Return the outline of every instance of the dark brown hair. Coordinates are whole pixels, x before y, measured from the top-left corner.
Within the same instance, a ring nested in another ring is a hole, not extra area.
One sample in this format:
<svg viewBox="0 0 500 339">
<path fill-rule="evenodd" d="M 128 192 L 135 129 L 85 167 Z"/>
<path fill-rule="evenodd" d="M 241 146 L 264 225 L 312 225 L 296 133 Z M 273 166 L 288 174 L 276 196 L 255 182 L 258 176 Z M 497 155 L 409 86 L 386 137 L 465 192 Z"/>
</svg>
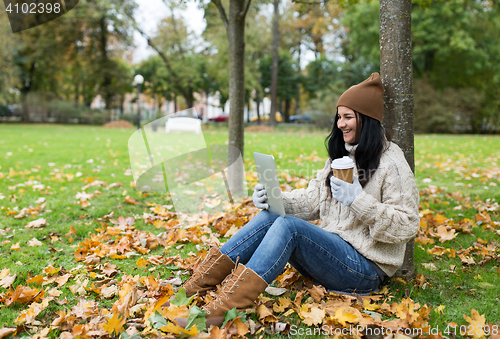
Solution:
<svg viewBox="0 0 500 339">
<path fill-rule="evenodd" d="M 383 128 L 379 121 L 375 119 L 358 112 L 354 111 L 356 116 L 356 134 L 357 146 L 354 157 L 358 173 L 358 177 L 360 184 L 364 187 L 378 168 L 382 154 L 387 146 L 386 140 L 389 141 L 390 137 L 386 130 Z M 337 111 L 332 130 L 325 140 L 325 146 L 329 155 L 332 160 L 350 155 L 346 149 L 342 131 L 338 128 L 337 124 L 339 116 Z M 330 188 L 330 182 L 331 172 L 326 183 Z"/>
</svg>

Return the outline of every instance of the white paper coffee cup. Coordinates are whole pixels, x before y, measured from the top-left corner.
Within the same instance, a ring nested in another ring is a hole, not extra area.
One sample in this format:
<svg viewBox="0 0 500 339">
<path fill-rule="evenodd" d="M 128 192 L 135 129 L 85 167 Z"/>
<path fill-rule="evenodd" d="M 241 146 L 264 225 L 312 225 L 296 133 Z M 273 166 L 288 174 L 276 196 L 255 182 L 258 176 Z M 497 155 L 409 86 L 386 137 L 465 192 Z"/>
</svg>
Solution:
<svg viewBox="0 0 500 339">
<path fill-rule="evenodd" d="M 340 179 L 349 183 L 353 183 L 354 166 L 355 166 L 354 162 L 347 156 L 343 156 L 345 157 L 335 159 L 332 161 L 331 166 L 333 174 L 336 178 Z"/>
</svg>

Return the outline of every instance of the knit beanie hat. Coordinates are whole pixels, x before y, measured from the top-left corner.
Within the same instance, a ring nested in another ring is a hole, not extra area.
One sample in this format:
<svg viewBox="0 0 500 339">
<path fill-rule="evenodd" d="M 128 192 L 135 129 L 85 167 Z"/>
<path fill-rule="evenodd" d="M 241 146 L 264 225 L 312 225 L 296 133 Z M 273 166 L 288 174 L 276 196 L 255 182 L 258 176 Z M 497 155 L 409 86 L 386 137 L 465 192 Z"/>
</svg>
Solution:
<svg viewBox="0 0 500 339">
<path fill-rule="evenodd" d="M 379 73 L 372 73 L 370 77 L 364 81 L 351 87 L 340 96 L 337 103 L 337 108 L 340 106 L 344 106 L 370 117 L 374 118 L 380 122 L 382 121 L 383 111 L 384 106 L 383 103 L 384 90 Z"/>
</svg>

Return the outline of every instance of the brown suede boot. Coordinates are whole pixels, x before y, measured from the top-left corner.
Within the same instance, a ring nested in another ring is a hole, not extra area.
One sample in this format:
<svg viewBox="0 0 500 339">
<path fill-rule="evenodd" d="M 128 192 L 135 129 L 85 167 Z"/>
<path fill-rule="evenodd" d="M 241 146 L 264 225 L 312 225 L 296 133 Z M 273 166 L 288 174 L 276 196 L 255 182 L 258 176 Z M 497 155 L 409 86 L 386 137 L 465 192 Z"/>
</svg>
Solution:
<svg viewBox="0 0 500 339">
<path fill-rule="evenodd" d="M 216 297 L 201 308 L 206 312 L 207 328 L 212 325 L 220 327 L 224 321 L 225 313 L 235 307 L 238 309 L 245 309 L 253 306 L 256 299 L 265 289 L 268 285 L 260 276 L 250 269 L 241 264 L 239 264 L 230 275 L 226 277 L 219 288 L 216 293 Z M 180 326 L 185 327 L 187 320 L 179 318 L 175 320 Z"/>
<path fill-rule="evenodd" d="M 206 294 L 210 290 L 215 289 L 217 285 L 221 283 L 231 272 L 235 268 L 235 263 L 226 255 L 221 253 L 216 247 L 212 247 L 209 251 L 205 259 L 197 268 L 189 279 L 182 286 L 186 292 L 186 296 L 189 297 L 197 293 L 202 296 Z"/>
</svg>

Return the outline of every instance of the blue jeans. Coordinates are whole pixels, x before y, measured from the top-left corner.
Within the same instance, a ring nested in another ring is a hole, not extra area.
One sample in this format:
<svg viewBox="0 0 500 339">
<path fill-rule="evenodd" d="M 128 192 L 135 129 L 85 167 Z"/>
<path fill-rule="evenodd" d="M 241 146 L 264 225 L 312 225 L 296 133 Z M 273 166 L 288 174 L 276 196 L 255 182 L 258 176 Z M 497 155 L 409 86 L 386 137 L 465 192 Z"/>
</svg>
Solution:
<svg viewBox="0 0 500 339">
<path fill-rule="evenodd" d="M 227 255 L 234 261 L 239 257 L 239 262 L 251 269 L 264 279 L 268 284 L 281 274 L 288 261 L 296 270 L 304 276 L 312 278 L 329 290 L 344 292 L 366 293 L 377 290 L 379 285 L 379 279 L 376 271 L 367 259 L 359 253 L 348 243 L 339 236 L 301 219 L 289 216 L 283 217 L 264 209 L 250 221 L 221 247 L 221 252 Z"/>
</svg>

